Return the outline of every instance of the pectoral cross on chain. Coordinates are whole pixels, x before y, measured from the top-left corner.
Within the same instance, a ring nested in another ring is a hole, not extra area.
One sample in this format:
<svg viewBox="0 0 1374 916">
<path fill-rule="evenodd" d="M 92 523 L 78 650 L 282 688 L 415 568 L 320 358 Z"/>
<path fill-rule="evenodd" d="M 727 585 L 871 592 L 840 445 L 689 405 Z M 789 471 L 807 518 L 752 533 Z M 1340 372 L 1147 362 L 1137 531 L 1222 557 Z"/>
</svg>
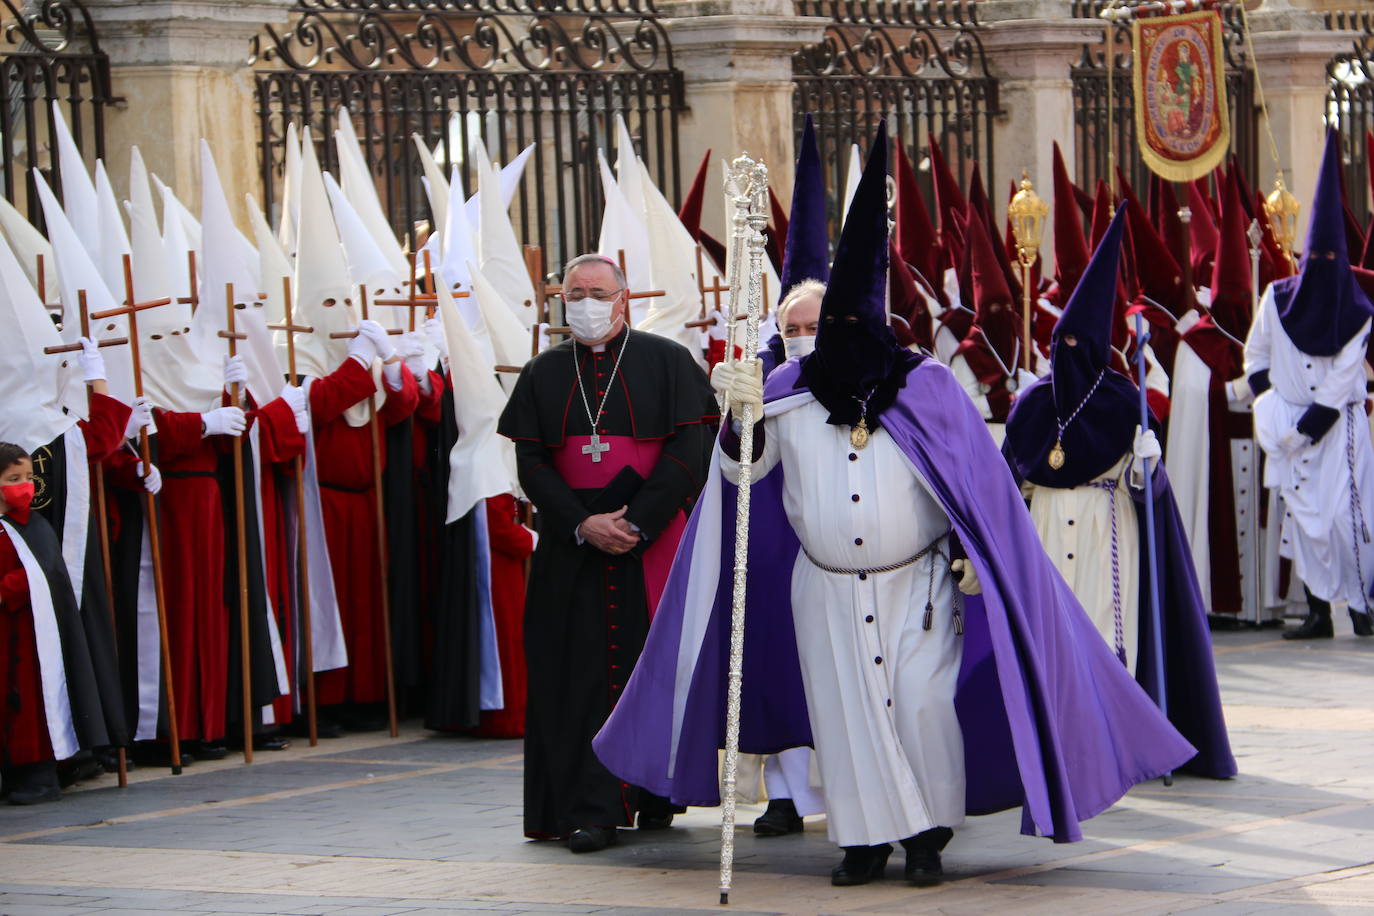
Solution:
<svg viewBox="0 0 1374 916">
<path fill-rule="evenodd" d="M 583 455 L 589 455 L 593 463 L 600 463 L 602 459 L 601 454 L 610 450 L 611 444 L 601 442 L 599 434 L 593 433 L 589 444 L 582 446 L 581 451 Z"/>
</svg>

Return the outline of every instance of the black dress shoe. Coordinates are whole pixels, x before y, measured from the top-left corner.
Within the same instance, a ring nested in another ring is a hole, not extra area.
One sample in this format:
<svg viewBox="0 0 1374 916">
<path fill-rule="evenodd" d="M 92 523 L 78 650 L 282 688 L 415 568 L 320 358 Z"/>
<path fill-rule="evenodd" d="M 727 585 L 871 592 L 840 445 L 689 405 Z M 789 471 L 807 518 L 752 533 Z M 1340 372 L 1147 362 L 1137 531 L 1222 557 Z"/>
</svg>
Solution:
<svg viewBox="0 0 1374 916">
<path fill-rule="evenodd" d="M 943 877 L 943 871 L 940 852 L 930 848 L 918 848 L 907 851 L 904 875 L 907 881 L 915 887 L 928 887 L 940 884 Z"/>
<path fill-rule="evenodd" d="M 779 798 L 770 800 L 765 813 L 756 819 L 753 826 L 755 835 L 761 837 L 773 837 L 802 832 L 804 828 L 804 821 L 797 811 L 792 799 Z"/>
<path fill-rule="evenodd" d="M 574 829 L 568 837 L 568 848 L 575 853 L 583 853 L 600 851 L 617 842 L 617 835 L 616 828 L 610 827 L 598 827 L 594 826 Z"/>
<path fill-rule="evenodd" d="M 366 706 L 360 705 L 349 708 L 339 708 L 336 714 L 339 723 L 344 730 L 350 732 L 375 732 L 387 729 L 389 721 L 386 713 L 372 708 L 370 704 Z"/>
<path fill-rule="evenodd" d="M 170 744 L 158 741 L 141 741 L 135 743 L 131 750 L 131 759 L 139 765 L 150 767 L 164 768 L 172 766 Z M 182 766 L 191 766 L 195 761 L 196 757 L 183 745 L 181 749 L 180 762 Z"/>
<path fill-rule="evenodd" d="M 1286 640 L 1298 640 L 1324 638 L 1332 638 L 1334 634 L 1333 626 L 1329 613 L 1323 615 L 1311 612 L 1296 629 L 1286 630 L 1282 633 L 1282 638 Z"/>
<path fill-rule="evenodd" d="M 58 801 L 62 798 L 61 789 L 55 784 L 44 784 L 15 788 L 8 793 L 8 800 L 11 805 L 26 806 Z"/>
<path fill-rule="evenodd" d="M 832 886 L 856 886 L 865 884 L 883 877 L 887 861 L 893 849 L 889 844 L 881 844 L 877 846 L 865 846 L 843 847 L 845 855 L 841 863 L 832 870 Z"/>
<path fill-rule="evenodd" d="M 647 831 L 667 829 L 671 827 L 674 819 L 674 814 L 670 813 L 663 814 L 640 811 L 637 816 L 637 829 Z"/>
<path fill-rule="evenodd" d="M 1374 620 L 1368 612 L 1359 612 L 1351 610 L 1350 615 L 1355 635 L 1363 637 L 1374 636 Z"/>
<path fill-rule="evenodd" d="M 183 743 L 183 759 L 188 751 L 198 760 L 220 760 L 229 755 L 229 748 L 223 740 L 217 741 L 190 741 Z"/>
<path fill-rule="evenodd" d="M 261 735 L 255 736 L 253 744 L 254 750 L 267 751 L 279 751 L 287 749 L 291 746 L 291 742 L 283 736 L 272 734 L 274 735 Z"/>
<path fill-rule="evenodd" d="M 94 756 L 86 751 L 57 765 L 58 780 L 60 788 L 66 788 L 77 783 L 91 779 L 104 774 L 104 769 Z"/>
</svg>

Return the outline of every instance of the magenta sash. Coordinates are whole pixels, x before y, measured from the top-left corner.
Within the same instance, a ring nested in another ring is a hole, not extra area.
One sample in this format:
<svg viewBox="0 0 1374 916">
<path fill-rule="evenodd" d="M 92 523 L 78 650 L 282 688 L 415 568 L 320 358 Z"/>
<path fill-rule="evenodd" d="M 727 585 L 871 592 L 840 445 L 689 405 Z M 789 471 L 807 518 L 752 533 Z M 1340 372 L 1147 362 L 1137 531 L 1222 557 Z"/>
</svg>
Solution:
<svg viewBox="0 0 1374 916">
<path fill-rule="evenodd" d="M 627 464 L 647 480 L 653 471 L 662 452 L 663 440 L 640 440 L 625 436 L 602 436 L 600 441 L 611 446 L 610 450 L 601 453 L 601 462 L 593 462 L 590 455 L 582 453 L 582 448 L 591 442 L 590 436 L 567 436 L 562 446 L 552 449 L 554 468 L 572 489 L 593 490 L 604 488 Z M 677 548 L 686 524 L 686 516 L 680 510 L 643 554 L 642 559 L 649 615 L 652 619 L 663 591 Z"/>
</svg>

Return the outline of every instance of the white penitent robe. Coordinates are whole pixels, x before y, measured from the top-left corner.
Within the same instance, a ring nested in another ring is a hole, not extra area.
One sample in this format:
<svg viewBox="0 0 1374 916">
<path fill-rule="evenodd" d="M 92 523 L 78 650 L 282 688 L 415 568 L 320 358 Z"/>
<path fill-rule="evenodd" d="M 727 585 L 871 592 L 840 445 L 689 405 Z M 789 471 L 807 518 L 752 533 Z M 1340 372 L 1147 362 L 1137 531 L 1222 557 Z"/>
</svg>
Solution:
<svg viewBox="0 0 1374 916">
<path fill-rule="evenodd" d="M 824 798 L 819 786 L 813 784 L 813 767 L 814 754 L 809 747 L 790 748 L 779 754 L 767 756 L 764 760 L 763 771 L 765 786 L 770 799 L 791 799 L 799 815 L 806 816 L 824 813 L 825 809 Z"/>
<path fill-rule="evenodd" d="M 766 449 L 753 470 L 757 480 L 780 462 L 785 470 L 784 509 L 802 544 L 791 579 L 791 596 L 803 682 L 832 841 L 842 846 L 871 845 L 903 839 L 935 826 L 957 827 L 964 819 L 965 780 L 962 735 L 953 705 L 963 641 L 955 632 L 956 597 L 946 558 L 950 522 L 921 477 L 883 429 L 874 430 L 866 449 L 852 449 L 849 428 L 826 424 L 827 411 L 809 395 L 791 399 L 796 406 L 765 418 Z M 843 569 L 875 568 L 909 559 L 928 546 L 932 548 L 921 560 L 896 571 L 859 575 L 824 571 L 816 563 Z M 722 459 L 726 478 L 737 479 L 738 464 Z M 928 602 L 933 605 L 931 630 L 922 628 Z"/>
<path fill-rule="evenodd" d="M 1267 457 L 1263 484 L 1279 491 L 1284 509 L 1280 533 L 1280 555 L 1292 559 L 1297 577 L 1319 598 L 1329 601 L 1346 600 L 1352 610 L 1365 610 L 1374 573 L 1374 446 L 1367 435 L 1363 410 L 1366 395 L 1364 361 L 1370 326 L 1368 322 L 1333 358 L 1303 354 L 1283 330 L 1272 290 L 1267 290 L 1245 346 L 1246 377 L 1267 368 L 1271 387 L 1255 400 L 1254 410 L 1256 434 Z M 1341 416 L 1320 440 L 1286 453 L 1279 444 L 1313 403 L 1340 410 Z"/>
<path fill-rule="evenodd" d="M 1047 553 L 1113 652 L 1125 655 L 1127 669 L 1135 674 L 1138 647 L 1140 546 L 1135 506 L 1128 487 L 1127 473 L 1131 457 L 1129 451 L 1118 463 L 1088 484 L 1070 489 L 1030 486 L 1030 513 Z"/>
</svg>

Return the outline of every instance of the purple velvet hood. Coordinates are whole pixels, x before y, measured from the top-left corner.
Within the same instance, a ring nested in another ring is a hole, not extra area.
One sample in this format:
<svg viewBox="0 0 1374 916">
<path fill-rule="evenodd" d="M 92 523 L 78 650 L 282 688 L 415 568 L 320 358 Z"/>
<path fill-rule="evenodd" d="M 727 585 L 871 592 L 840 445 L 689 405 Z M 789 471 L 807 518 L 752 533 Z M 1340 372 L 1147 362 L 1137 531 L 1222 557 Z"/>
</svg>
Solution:
<svg viewBox="0 0 1374 916">
<path fill-rule="evenodd" d="M 1116 660 L 1044 553 L 1017 487 L 980 417 L 947 368 L 929 359 L 912 369 L 894 404 L 883 413 L 883 426 L 939 499 L 983 584 L 983 595 L 965 602 L 965 642 L 956 706 L 965 741 L 968 814 L 1023 807 L 1022 832 L 1065 842 L 1081 839 L 1080 823 L 1108 808 L 1132 786 L 1180 766 L 1196 753 Z M 689 522 L 640 661 L 616 708 L 592 745 L 602 761 L 619 778 L 686 805 L 718 805 L 717 749 L 723 747 L 735 490 L 721 477 L 717 453 L 714 470 Z M 751 538 L 740 741 L 742 752 L 771 753 L 812 743 L 790 605 L 790 580 L 800 545 L 782 506 L 783 465 L 778 466 L 752 489 L 751 530 L 773 535 Z M 788 362 L 769 376 L 764 397 L 775 413 L 811 400 L 796 362 Z"/>
</svg>

